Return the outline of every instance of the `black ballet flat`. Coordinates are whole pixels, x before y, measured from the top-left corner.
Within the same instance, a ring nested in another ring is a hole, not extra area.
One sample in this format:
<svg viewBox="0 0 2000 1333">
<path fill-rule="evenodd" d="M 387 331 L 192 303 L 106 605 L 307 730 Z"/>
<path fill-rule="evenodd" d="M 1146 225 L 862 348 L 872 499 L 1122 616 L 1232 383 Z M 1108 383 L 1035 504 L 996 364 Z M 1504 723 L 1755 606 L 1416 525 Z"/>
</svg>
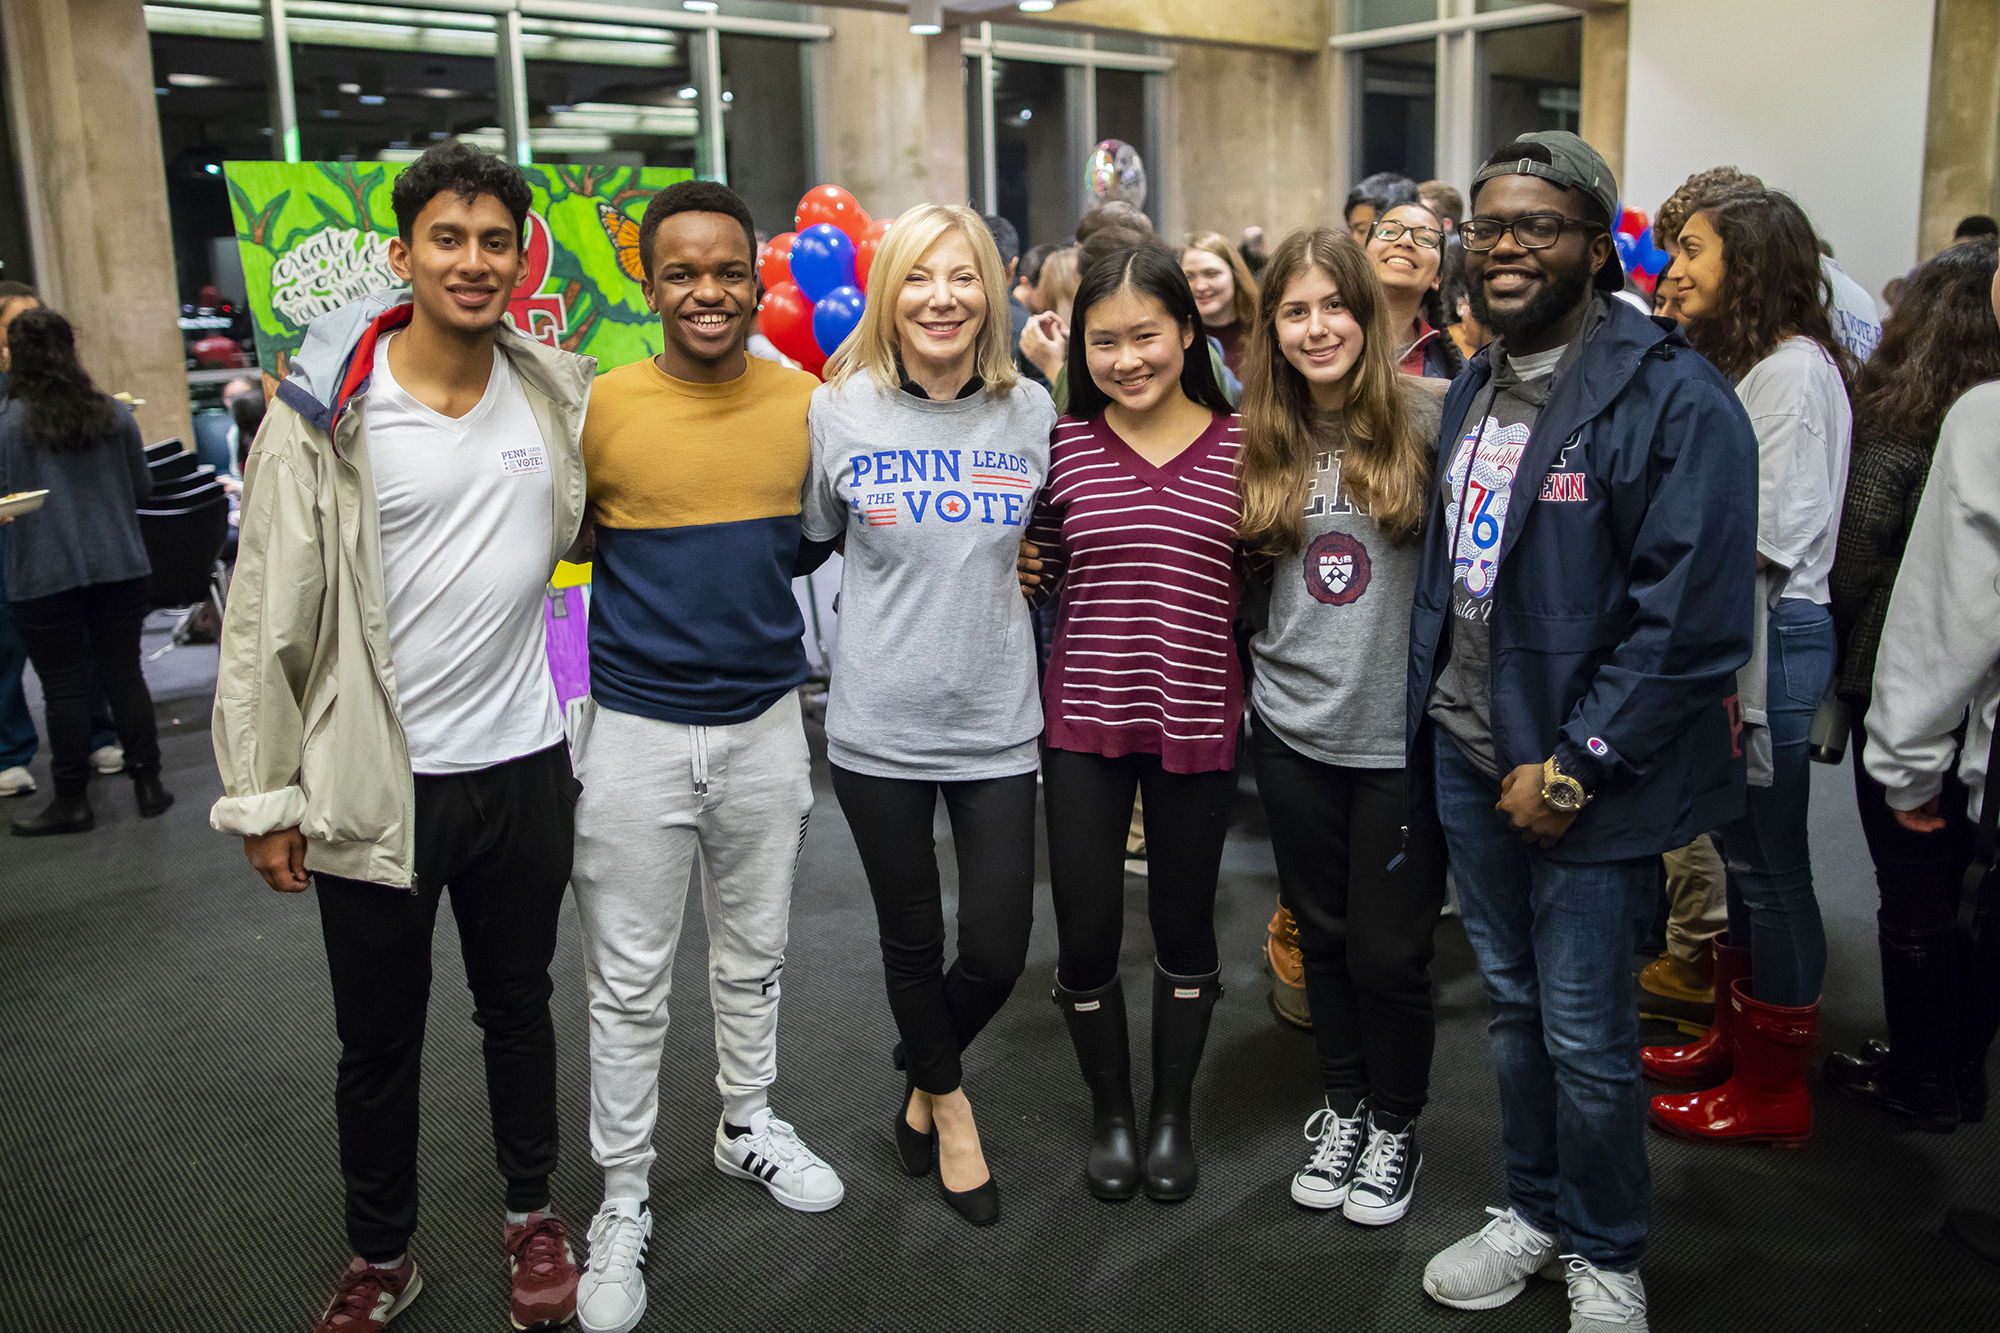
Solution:
<svg viewBox="0 0 2000 1333">
<path fill-rule="evenodd" d="M 935 1128 L 927 1133 L 917 1130 L 906 1121 L 908 1100 L 907 1095 L 904 1104 L 896 1113 L 894 1119 L 895 1138 L 904 1169 L 909 1176 L 916 1178 L 928 1174 L 932 1167 L 937 1149 L 937 1138 Z"/>
<path fill-rule="evenodd" d="M 953 1191 L 944 1187 L 940 1171 L 940 1192 L 947 1204 L 973 1225 L 982 1227 L 994 1225 L 999 1220 L 999 1194 L 996 1181 L 990 1175 L 987 1181 L 968 1191 Z"/>
</svg>

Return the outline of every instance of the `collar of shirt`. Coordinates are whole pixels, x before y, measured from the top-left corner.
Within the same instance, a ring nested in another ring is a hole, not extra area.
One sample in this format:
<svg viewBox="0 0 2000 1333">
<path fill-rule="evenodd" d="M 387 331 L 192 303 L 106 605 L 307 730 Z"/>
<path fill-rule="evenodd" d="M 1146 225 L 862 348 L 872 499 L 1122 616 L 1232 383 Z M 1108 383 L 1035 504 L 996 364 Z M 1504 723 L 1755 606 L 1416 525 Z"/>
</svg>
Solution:
<svg viewBox="0 0 2000 1333">
<path fill-rule="evenodd" d="M 985 383 L 982 377 L 975 372 L 954 397 L 955 401 L 970 397 L 984 389 Z M 902 392 L 923 400 L 932 401 L 931 397 L 923 387 L 906 375 L 899 386 Z"/>
</svg>

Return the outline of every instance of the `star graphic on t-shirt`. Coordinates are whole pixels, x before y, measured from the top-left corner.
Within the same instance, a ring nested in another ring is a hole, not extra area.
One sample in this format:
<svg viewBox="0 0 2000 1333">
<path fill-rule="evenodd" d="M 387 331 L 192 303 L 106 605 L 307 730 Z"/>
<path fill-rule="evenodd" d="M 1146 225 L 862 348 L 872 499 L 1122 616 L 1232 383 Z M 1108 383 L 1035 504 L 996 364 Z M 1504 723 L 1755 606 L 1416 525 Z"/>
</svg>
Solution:
<svg viewBox="0 0 2000 1333">
<path fill-rule="evenodd" d="M 967 502 L 955 496 L 943 498 L 939 503 L 939 512 L 945 516 L 955 518 L 965 513 L 967 509 Z"/>
</svg>

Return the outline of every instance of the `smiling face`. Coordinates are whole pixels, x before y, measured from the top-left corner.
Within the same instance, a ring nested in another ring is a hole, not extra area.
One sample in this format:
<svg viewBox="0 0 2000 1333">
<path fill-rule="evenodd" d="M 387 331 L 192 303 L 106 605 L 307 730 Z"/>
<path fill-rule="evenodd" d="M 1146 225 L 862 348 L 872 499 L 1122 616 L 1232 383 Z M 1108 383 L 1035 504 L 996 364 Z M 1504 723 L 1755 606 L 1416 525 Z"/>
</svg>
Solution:
<svg viewBox="0 0 2000 1333">
<path fill-rule="evenodd" d="M 896 293 L 895 325 L 898 347 L 908 370 L 927 365 L 936 373 L 963 370 L 968 377 L 977 356 L 978 340 L 986 319 L 988 304 L 972 245 L 963 233 L 955 229 L 946 232 L 915 262 Z"/>
<path fill-rule="evenodd" d="M 677 378 L 699 380 L 735 361 L 747 339 L 755 297 L 754 263 L 750 242 L 740 221 L 725 214 L 685 211 L 664 218 L 654 236 L 649 275 L 642 285 L 649 308 L 660 316 L 666 341 L 661 360 L 662 369 Z"/>
<path fill-rule="evenodd" d="M 1489 220 L 1505 224 L 1533 215 L 1555 215 L 1568 221 L 1552 245 L 1537 250 L 1522 246 L 1510 231 L 1503 232 L 1489 251 L 1467 249 L 1465 260 L 1473 311 L 1484 327 L 1507 338 L 1510 346 L 1559 324 L 1587 299 L 1596 269 L 1611 258 L 1612 242 L 1602 229 L 1582 225 L 1583 196 L 1578 192 L 1529 175 L 1511 174 L 1493 178 L 1479 187 L 1472 221 Z"/>
<path fill-rule="evenodd" d="M 1678 317 L 1684 321 L 1718 318 L 1724 310 L 1723 286 L 1725 271 L 1723 242 L 1715 231 L 1707 214 L 1697 212 L 1684 226 L 1678 239 L 1678 253 L 1667 277 L 1676 284 L 1675 298 Z"/>
<path fill-rule="evenodd" d="M 1306 379 L 1316 405 L 1330 409 L 1345 400 L 1345 382 L 1365 347 L 1365 333 L 1349 307 L 1343 301 L 1332 276 L 1318 267 L 1308 268 L 1287 283 L 1276 309 L 1273 333 L 1281 355 Z"/>
<path fill-rule="evenodd" d="M 1418 243 L 1413 233 L 1406 231 L 1393 242 L 1370 237 L 1365 247 L 1385 288 L 1399 292 L 1420 294 L 1438 286 L 1442 255 L 1441 246 L 1425 246 Z M 1381 220 L 1398 222 L 1409 228 L 1441 229 L 1438 218 L 1428 209 L 1418 205 L 1400 205 L 1387 211 Z"/>
<path fill-rule="evenodd" d="M 1094 384 L 1113 401 L 1132 414 L 1145 414 L 1179 391 L 1185 354 L 1196 336 L 1193 328 L 1180 326 L 1158 299 L 1127 286 L 1092 305 L 1087 312 L 1087 328 L 1082 332 L 1089 371 Z"/>
<path fill-rule="evenodd" d="M 505 205 L 492 194 L 480 194 L 468 201 L 454 190 L 443 190 L 424 205 L 413 222 L 409 241 L 394 237 L 387 248 L 393 273 L 411 288 L 418 316 L 443 328 L 468 336 L 496 331 L 517 283 L 525 276 L 519 228 Z"/>
<path fill-rule="evenodd" d="M 1234 322 L 1234 303 L 1236 287 L 1231 268 L 1223 259 L 1204 249 L 1190 248 L 1183 253 L 1182 270 L 1188 281 L 1204 324 L 1215 327 L 1224 327 Z"/>
</svg>

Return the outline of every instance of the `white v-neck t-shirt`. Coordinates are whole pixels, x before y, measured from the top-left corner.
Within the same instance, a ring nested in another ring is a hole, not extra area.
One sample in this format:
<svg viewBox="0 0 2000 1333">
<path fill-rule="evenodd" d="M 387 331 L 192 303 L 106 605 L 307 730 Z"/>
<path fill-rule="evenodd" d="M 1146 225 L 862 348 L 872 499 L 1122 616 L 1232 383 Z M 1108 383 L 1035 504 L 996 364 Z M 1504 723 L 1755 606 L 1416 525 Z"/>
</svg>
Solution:
<svg viewBox="0 0 2000 1333">
<path fill-rule="evenodd" d="M 551 468 L 538 424 L 505 355 L 496 352 L 484 397 L 463 417 L 452 419 L 415 400 L 393 378 L 385 336 L 375 346 L 372 380 L 365 402 L 367 444 L 378 506 L 387 618 L 398 703 L 414 773 L 439 774 L 475 771 L 546 749 L 564 739 L 562 719 L 546 656 L 544 609 L 552 540 Z"/>
</svg>

